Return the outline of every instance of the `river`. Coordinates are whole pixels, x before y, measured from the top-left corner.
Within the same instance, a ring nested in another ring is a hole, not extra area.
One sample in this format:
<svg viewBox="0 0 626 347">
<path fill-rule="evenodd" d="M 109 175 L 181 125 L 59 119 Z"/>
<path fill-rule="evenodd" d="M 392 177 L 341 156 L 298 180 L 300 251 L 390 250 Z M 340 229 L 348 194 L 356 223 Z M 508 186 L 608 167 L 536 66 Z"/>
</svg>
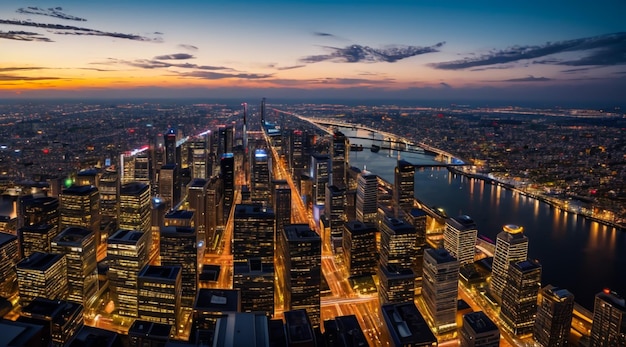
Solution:
<svg viewBox="0 0 626 347">
<path fill-rule="evenodd" d="M 593 312 L 594 295 L 608 287 L 625 297 L 626 293 L 626 232 L 591 221 L 581 216 L 554 208 L 547 204 L 481 180 L 468 178 L 462 175 L 454 174 L 443 168 L 419 169 L 415 175 L 415 196 L 428 205 L 443 207 L 449 216 L 468 215 L 477 223 L 479 234 L 494 240 L 505 224 L 522 225 L 529 240 L 529 258 L 538 259 L 542 266 L 542 286 L 550 284 L 567 289 L 575 295 L 576 302 Z M 366 169 L 392 183 L 398 153 L 382 149 L 377 154 L 370 151 L 371 140 L 355 139 L 351 143 L 362 144 L 367 148 L 360 152 L 350 152 L 349 165 Z M 432 156 L 413 153 L 402 153 L 401 158 L 415 164 L 436 164 Z M 340 129 L 347 136 L 371 137 L 368 132 Z"/>
</svg>

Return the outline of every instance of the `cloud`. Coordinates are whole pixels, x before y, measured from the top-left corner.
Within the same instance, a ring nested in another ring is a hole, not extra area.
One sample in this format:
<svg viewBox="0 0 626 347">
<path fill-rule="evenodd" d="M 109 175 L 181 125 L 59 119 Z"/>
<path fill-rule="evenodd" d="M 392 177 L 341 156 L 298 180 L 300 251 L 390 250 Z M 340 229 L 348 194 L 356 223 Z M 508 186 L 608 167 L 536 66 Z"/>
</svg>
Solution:
<svg viewBox="0 0 626 347">
<path fill-rule="evenodd" d="M 551 81 L 552 79 L 544 77 L 535 77 L 531 75 L 529 75 L 529 76 L 521 78 L 516 78 L 504 80 L 492 81 L 493 82 L 540 82 Z"/>
<path fill-rule="evenodd" d="M 281 71 L 285 70 L 289 70 L 301 68 L 307 66 L 303 64 L 299 65 L 297 65 L 281 67 L 274 67 L 278 70 Z"/>
<path fill-rule="evenodd" d="M 575 73 L 587 71 L 592 70 L 592 68 L 574 68 L 576 69 L 571 69 L 563 70 L 560 72 L 570 74 Z"/>
<path fill-rule="evenodd" d="M 146 69 L 180 68 L 185 69 L 194 69 L 212 71 L 217 71 L 221 70 L 228 71 L 235 71 L 234 69 L 222 66 L 217 66 L 201 65 L 189 63 L 172 63 L 164 61 L 156 60 L 142 59 L 132 60 L 134 61 L 123 60 L 112 58 L 105 62 L 95 63 L 92 64 L 109 65 L 126 65 L 139 68 Z"/>
<path fill-rule="evenodd" d="M 321 32 L 315 32 L 312 34 L 316 36 L 327 37 L 334 37 L 335 35 L 329 33 Z"/>
<path fill-rule="evenodd" d="M 380 49 L 376 49 L 365 46 L 357 45 L 352 45 L 342 48 L 325 46 L 324 48 L 332 52 L 325 55 L 314 55 L 302 58 L 300 61 L 306 63 L 313 63 L 325 61 L 342 62 L 354 63 L 357 62 L 388 62 L 392 63 L 400 60 L 418 55 L 429 53 L 438 52 L 440 47 L 444 45 L 444 41 L 431 46 L 424 47 L 416 46 L 390 46 Z"/>
<path fill-rule="evenodd" d="M 61 7 L 50 8 L 44 9 L 44 8 L 28 6 L 30 7 L 20 8 L 15 12 L 25 14 L 32 14 L 46 16 L 68 20 L 77 21 L 86 21 L 86 19 L 74 16 L 64 13 Z"/>
<path fill-rule="evenodd" d="M 53 80 L 60 79 L 57 77 L 42 77 L 44 76 L 38 77 L 29 77 L 25 76 L 13 75 L 0 74 L 0 81 L 28 81 L 49 80 Z"/>
<path fill-rule="evenodd" d="M 179 44 L 178 47 L 191 51 L 197 51 L 198 49 L 198 47 L 193 45 L 185 44 Z"/>
<path fill-rule="evenodd" d="M 22 41 L 28 41 L 49 42 L 53 42 L 50 38 L 45 37 L 38 33 L 23 31 L 10 31 L 6 32 L 0 31 L 0 39 L 6 39 Z"/>
<path fill-rule="evenodd" d="M 179 76 L 186 77 L 191 77 L 195 78 L 213 80 L 230 78 L 245 79 L 267 79 L 273 76 L 270 74 L 264 74 L 242 73 L 232 73 L 234 74 L 217 72 L 205 71 L 193 71 L 191 72 L 180 73 Z"/>
<path fill-rule="evenodd" d="M 43 67 L 2 67 L 1 69 L 0 67 L 0 72 L 4 72 L 21 71 L 25 71 L 36 70 L 47 69 Z"/>
<path fill-rule="evenodd" d="M 501 66 L 495 66 L 479 68 L 472 69 L 469 71 L 478 71 L 495 70 L 500 70 L 509 69 L 514 67 L 514 65 L 503 65 Z"/>
<path fill-rule="evenodd" d="M 522 60 L 534 59 L 565 52 L 582 51 L 592 51 L 589 56 L 577 60 L 569 61 L 562 61 L 551 59 L 540 61 L 534 61 L 533 63 L 555 64 L 576 66 L 591 65 L 614 65 L 626 63 L 626 32 L 621 32 L 597 36 L 554 42 L 549 42 L 543 45 L 527 46 L 514 46 L 506 49 L 493 52 L 473 58 L 467 58 L 459 60 L 431 64 L 431 66 L 437 69 L 452 70 L 459 70 L 476 67 L 515 62 Z"/>
<path fill-rule="evenodd" d="M 453 87 L 449 84 L 444 82 L 441 82 L 440 85 L 441 86 L 446 89 L 450 89 Z"/>
<path fill-rule="evenodd" d="M 151 38 L 144 36 L 132 34 L 128 34 L 113 32 L 106 32 L 93 29 L 65 25 L 41 23 L 26 21 L 12 20 L 0 19 L 0 24 L 23 26 L 34 27 L 52 30 L 55 34 L 68 35 L 91 36 L 102 36 L 126 39 L 139 41 L 158 42 L 163 40 L 160 38 Z"/>
<path fill-rule="evenodd" d="M 196 58 L 193 55 L 185 53 L 174 53 L 176 54 L 163 55 L 157 56 L 152 59 L 159 60 L 183 60 Z"/>
</svg>

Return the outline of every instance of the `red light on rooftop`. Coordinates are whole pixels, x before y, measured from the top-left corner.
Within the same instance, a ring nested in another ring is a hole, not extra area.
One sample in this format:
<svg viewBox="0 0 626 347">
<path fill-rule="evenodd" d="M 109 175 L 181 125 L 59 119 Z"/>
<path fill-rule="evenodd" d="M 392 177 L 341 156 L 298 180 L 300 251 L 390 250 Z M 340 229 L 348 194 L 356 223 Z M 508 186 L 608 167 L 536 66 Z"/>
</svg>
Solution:
<svg viewBox="0 0 626 347">
<path fill-rule="evenodd" d="M 603 288 L 603 292 L 608 295 L 609 293 L 610 295 L 610 289 L 609 288 L 605 288 L 604 290 Z"/>
<path fill-rule="evenodd" d="M 45 148 L 42 150 L 43 154 L 47 154 L 46 155 L 50 153 L 50 150 L 47 148 Z"/>
</svg>

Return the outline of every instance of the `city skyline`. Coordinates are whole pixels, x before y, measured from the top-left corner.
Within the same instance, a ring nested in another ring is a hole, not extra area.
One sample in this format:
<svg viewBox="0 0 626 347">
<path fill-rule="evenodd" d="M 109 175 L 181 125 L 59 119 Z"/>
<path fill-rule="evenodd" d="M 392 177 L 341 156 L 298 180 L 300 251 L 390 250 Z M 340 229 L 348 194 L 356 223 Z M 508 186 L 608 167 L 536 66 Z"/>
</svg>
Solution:
<svg viewBox="0 0 626 347">
<path fill-rule="evenodd" d="M 175 4 L 168 2 L 122 1 L 87 3 L 69 0 L 57 2 L 35 1 L 28 3 L 12 0 L 0 4 L 0 37 L 4 51 L 0 61 L 0 98 L 47 98 L 52 97 L 147 98 L 266 96 L 288 98 L 337 98 L 464 101 L 471 100 L 598 103 L 619 105 L 626 82 L 626 26 L 621 17 L 626 7 L 623 1 L 605 0 L 591 8 L 586 3 L 557 1 L 548 3 L 494 4 L 484 1 L 474 2 L 346 1 L 338 2 L 314 1 L 298 2 L 270 1 L 260 5 L 249 1 L 226 2 L 183 1 Z"/>
</svg>

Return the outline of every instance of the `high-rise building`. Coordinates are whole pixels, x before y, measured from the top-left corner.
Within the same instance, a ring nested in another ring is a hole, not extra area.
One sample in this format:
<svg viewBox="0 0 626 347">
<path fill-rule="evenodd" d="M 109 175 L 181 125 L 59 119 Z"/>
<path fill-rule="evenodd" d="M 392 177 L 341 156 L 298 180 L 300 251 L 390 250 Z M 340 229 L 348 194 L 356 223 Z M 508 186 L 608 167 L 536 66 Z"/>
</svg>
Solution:
<svg viewBox="0 0 626 347">
<path fill-rule="evenodd" d="M 344 264 L 345 262 L 350 277 L 355 277 L 371 275 L 375 273 L 376 269 L 376 233 L 377 229 L 375 223 L 364 223 L 357 221 L 350 221 L 344 224 L 343 238 L 342 240 L 343 244 Z"/>
<path fill-rule="evenodd" d="M 187 189 L 187 200 L 189 204 L 189 208 L 194 211 L 194 223 L 197 234 L 197 241 L 202 242 L 202 246 L 206 245 L 206 234 L 208 214 L 207 211 L 207 188 L 208 184 L 207 180 L 200 178 L 194 178 L 188 186 Z"/>
<path fill-rule="evenodd" d="M 559 347 L 567 345 L 571 327 L 574 305 L 574 295 L 566 289 L 562 289 L 551 285 L 547 285 L 541 289 L 540 301 L 533 331 L 533 339 L 540 345 L 544 347 L 550 347 L 552 346 Z"/>
<path fill-rule="evenodd" d="M 365 170 L 359 175 L 356 193 L 356 219 L 362 222 L 377 222 L 378 202 L 378 198 L 377 194 L 378 190 L 378 176 Z"/>
<path fill-rule="evenodd" d="M 37 224 L 22 227 L 18 230 L 18 234 L 20 243 L 21 256 L 25 257 L 29 256 L 33 253 L 38 252 L 43 252 L 45 253 L 50 252 L 51 240 L 58 235 L 58 227 L 50 224 Z"/>
<path fill-rule="evenodd" d="M 98 290 L 98 279 L 95 242 L 93 231 L 85 228 L 69 227 L 64 230 L 56 237 L 52 240 L 51 249 L 53 253 L 65 254 L 67 268 L 68 290 L 67 300 L 73 302 L 80 304 L 87 308 L 91 306 L 90 304 L 95 300 L 95 295 Z"/>
<path fill-rule="evenodd" d="M 435 332 L 439 333 L 454 330 L 456 326 L 457 298 L 458 294 L 459 262 L 444 249 L 427 249 L 424 254 L 424 260 L 422 290 L 423 297 L 432 322 Z"/>
<path fill-rule="evenodd" d="M 415 255 L 412 267 L 416 277 L 416 281 L 415 285 L 417 294 L 421 293 L 423 274 L 423 256 L 426 245 L 426 237 L 427 215 L 423 210 L 417 208 L 413 208 L 405 215 L 408 223 L 412 224 L 415 228 L 416 234 Z"/>
<path fill-rule="evenodd" d="M 415 254 L 416 234 L 416 230 L 414 226 L 402 220 L 391 217 L 384 217 L 381 223 L 379 224 L 381 233 L 380 244 L 380 262 L 385 266 L 390 265 L 394 265 L 400 268 L 411 268 L 413 264 Z"/>
<path fill-rule="evenodd" d="M 160 249 L 161 265 L 172 266 L 181 266 L 182 289 L 180 294 L 182 307 L 191 308 L 195 299 L 197 290 L 198 274 L 197 267 L 198 261 L 197 238 L 195 229 L 193 227 L 175 226 L 165 226 L 160 229 Z"/>
<path fill-rule="evenodd" d="M 192 178 L 205 179 L 209 179 L 211 171 L 209 169 L 210 166 L 208 160 L 208 156 L 207 135 L 205 134 L 194 138 L 188 142 L 189 146 L 189 154 L 191 158 L 191 168 Z"/>
<path fill-rule="evenodd" d="M 165 164 L 179 164 L 179 159 L 177 155 L 177 137 L 174 129 L 170 129 L 164 134 L 165 152 Z"/>
<path fill-rule="evenodd" d="M 123 347 L 119 334 L 113 331 L 83 325 L 81 328 L 68 343 L 66 347 Z"/>
<path fill-rule="evenodd" d="M 345 316 L 338 316 L 333 319 L 325 320 L 324 323 L 324 339 L 327 346 L 369 346 L 368 342 L 356 316 L 354 315 L 347 315 Z"/>
<path fill-rule="evenodd" d="M 216 176 L 214 176 L 209 180 L 206 192 L 206 210 L 207 216 L 206 239 L 207 247 L 211 246 L 211 242 L 214 238 L 215 233 L 218 226 L 224 225 L 224 215 L 223 180 Z"/>
<path fill-rule="evenodd" d="M 172 325 L 153 322 L 138 319 L 133 322 L 128 331 L 129 347 L 162 347 L 166 345 L 174 331 L 174 327 Z"/>
<path fill-rule="evenodd" d="M 254 312 L 258 311 L 270 316 L 274 314 L 274 302 L 275 282 L 274 284 L 275 271 L 273 262 L 262 262 L 260 258 L 253 258 L 243 262 L 234 263 L 233 270 L 233 288 L 241 291 L 241 312 Z"/>
<path fill-rule="evenodd" d="M 280 247 L 284 261 L 284 273 L 282 277 L 285 282 L 284 289 L 285 310 L 305 309 L 313 326 L 320 326 L 320 310 L 321 255 L 321 238 L 315 231 L 311 230 L 308 224 L 293 224 L 285 227 L 280 236 Z"/>
<path fill-rule="evenodd" d="M 181 266 L 168 266 L 146 265 L 139 273 L 137 278 L 138 294 L 137 298 L 138 306 L 138 318 L 142 320 L 175 326 L 181 323 Z"/>
<path fill-rule="evenodd" d="M 523 227 L 515 225 L 505 225 L 502 232 L 497 235 L 495 251 L 492 270 L 491 280 L 489 284 L 490 293 L 494 296 L 497 301 L 501 301 L 502 295 L 506 282 L 508 274 L 509 263 L 522 261 L 527 259 L 528 243 L 528 239 L 523 233 Z"/>
<path fill-rule="evenodd" d="M 83 169 L 79 171 L 76 175 L 74 183 L 76 185 L 81 186 L 85 185 L 98 186 L 99 177 L 99 173 L 97 169 L 93 168 Z"/>
<path fill-rule="evenodd" d="M 415 199 L 414 194 L 414 181 L 415 169 L 412 164 L 404 160 L 398 160 L 394 173 L 393 200 L 394 208 L 396 211 L 396 216 L 399 216 L 398 211 L 401 210 L 408 213 L 413 207 L 413 203 Z"/>
<path fill-rule="evenodd" d="M 241 294 L 239 290 L 223 289 L 216 289 L 200 288 L 194 302 L 193 311 L 193 330 L 195 330 L 195 343 L 208 345 L 212 340 L 216 324 L 218 319 L 226 316 L 231 313 L 241 312 Z"/>
<path fill-rule="evenodd" d="M 328 186 L 331 167 L 331 162 L 330 157 L 326 154 L 314 153 L 311 157 L 310 172 L 309 174 L 312 179 L 313 184 L 312 189 L 312 201 L 314 205 L 325 205 L 325 200 L 326 186 Z"/>
<path fill-rule="evenodd" d="M 233 153 L 234 145 L 234 128 L 231 126 L 221 126 L 218 130 L 218 155 L 222 156 L 227 153 Z"/>
<path fill-rule="evenodd" d="M 120 193 L 120 204 L 118 220 L 119 229 L 139 231 L 139 232 L 146 233 L 147 237 L 145 241 L 149 249 L 156 247 L 152 233 L 152 210 L 150 192 L 150 185 L 140 182 L 130 182 L 121 186 Z"/>
<path fill-rule="evenodd" d="M 60 230 L 70 227 L 82 227 L 94 231 L 95 246 L 97 250 L 102 245 L 106 245 L 106 234 L 104 239 L 101 239 L 100 230 L 101 219 L 100 210 L 100 200 L 98 188 L 94 186 L 72 186 L 63 190 L 59 196 L 60 204 Z"/>
<path fill-rule="evenodd" d="M 148 234 L 142 232 L 130 230 L 119 230 L 108 239 L 108 247 L 107 251 L 110 264 L 108 274 L 110 290 L 120 316 L 136 318 L 138 314 L 137 300 L 138 294 L 137 279 L 139 272 L 148 262 L 149 247 L 147 243 Z"/>
<path fill-rule="evenodd" d="M 15 267 L 20 258 L 18 250 L 18 241 L 16 236 L 8 233 L 0 232 L 0 297 L 10 298 L 13 295 L 17 288 L 17 275 Z"/>
<path fill-rule="evenodd" d="M 415 294 L 415 285 L 414 272 L 409 268 L 400 268 L 392 264 L 386 266 L 379 264 L 378 274 L 379 282 L 379 300 L 381 304 L 392 302 L 400 303 L 401 302 L 413 301 Z"/>
<path fill-rule="evenodd" d="M 49 346 L 56 347 L 65 347 L 69 341 L 80 329 L 83 325 L 84 320 L 83 316 L 84 310 L 83 305 L 63 300 L 55 300 L 44 297 L 38 297 L 33 299 L 30 303 L 22 308 L 18 321 L 29 324 L 33 324 L 43 326 L 46 333 L 50 336 L 51 340 Z"/>
<path fill-rule="evenodd" d="M 158 184 L 159 196 L 165 203 L 169 209 L 173 209 L 179 202 L 180 198 L 180 193 L 179 170 L 178 166 L 174 164 L 166 164 L 161 167 L 159 175 L 159 182 Z"/>
<path fill-rule="evenodd" d="M 28 257 L 23 258 L 16 266 L 20 301 L 21 306 L 26 306 L 37 297 L 42 297 L 50 299 L 57 299 L 64 300 L 67 296 L 68 287 L 66 257 L 61 254 L 35 252 Z"/>
<path fill-rule="evenodd" d="M 475 222 L 468 215 L 463 215 L 456 217 L 447 219 L 446 221 L 444 233 L 444 248 L 454 257 L 458 260 L 461 265 L 469 264 L 474 262 L 476 242 L 478 230 Z"/>
<path fill-rule="evenodd" d="M 244 346 L 250 346 L 267 347 L 271 346 L 269 336 L 269 319 L 262 313 L 254 312 L 252 313 L 231 313 L 219 318 L 217 322 L 212 346 L 217 347 Z M 241 329 L 238 327 L 245 327 L 245 329 Z"/>
<path fill-rule="evenodd" d="M 512 262 L 509 267 L 507 281 L 502 296 L 502 302 L 500 315 L 505 327 L 516 335 L 520 336 L 524 336 L 532 333 L 537 311 L 537 300 L 540 287 L 541 275 L 541 266 L 537 261 L 525 260 L 524 261 Z"/>
<path fill-rule="evenodd" d="M 59 200 L 54 197 L 35 195 L 29 195 L 21 196 L 18 200 L 18 223 L 17 227 L 21 228 L 25 226 L 44 225 L 46 224 L 51 226 L 56 229 L 52 231 L 55 236 L 57 235 L 59 227 Z"/>
<path fill-rule="evenodd" d="M 330 183 L 328 184 L 341 188 L 346 188 L 346 159 L 346 149 L 348 146 L 348 140 L 346 136 L 342 133 L 336 130 L 333 135 L 331 154 L 332 167 Z"/>
<path fill-rule="evenodd" d="M 291 207 L 292 203 L 291 196 L 291 190 L 289 185 L 286 180 L 274 180 L 272 185 L 273 189 L 272 198 L 273 203 L 272 206 L 275 214 L 276 224 L 275 231 L 280 232 L 287 225 L 291 224 Z"/>
<path fill-rule="evenodd" d="M 234 173 L 235 167 L 234 156 L 232 152 L 225 153 L 221 156 L 220 167 L 220 177 L 222 182 L 223 210 L 223 220 L 227 220 L 230 214 L 233 205 L 235 181 L 234 180 Z"/>
<path fill-rule="evenodd" d="M 498 328 L 492 320 L 482 311 L 478 311 L 463 315 L 463 325 L 460 334 L 460 347 L 496 347 L 500 346 L 500 333 Z"/>
<path fill-rule="evenodd" d="M 246 263 L 248 259 L 259 258 L 264 263 L 274 263 L 274 238 L 275 216 L 272 210 L 264 207 L 260 204 L 238 204 L 235 208 L 234 219 L 233 242 L 233 261 L 236 263 Z"/>
<path fill-rule="evenodd" d="M 591 332 L 591 342 L 590 346 L 599 346 L 603 347 L 616 346 L 626 346 L 626 302 L 624 298 L 609 289 L 605 289 L 601 292 L 595 295 L 593 321 Z"/>
<path fill-rule="evenodd" d="M 100 195 L 100 209 L 102 220 L 113 220 L 117 219 L 119 211 L 119 203 L 120 181 L 117 171 L 113 170 L 105 170 L 99 178 L 98 188 Z"/>
<path fill-rule="evenodd" d="M 427 323 L 413 301 L 409 302 L 383 304 L 381 308 L 381 313 L 394 346 L 411 346 L 416 347 L 437 346 L 437 339 L 429 327 Z"/>
<path fill-rule="evenodd" d="M 271 190 L 270 189 L 270 182 L 271 162 L 266 149 L 255 149 L 252 165 L 251 193 L 253 201 L 262 202 L 269 202 Z"/>
<path fill-rule="evenodd" d="M 346 202 L 346 189 L 333 185 L 328 185 L 326 193 L 325 214 L 329 221 L 330 225 L 331 240 L 334 241 L 340 242 L 342 237 L 345 222 L 346 222 L 344 213 Z"/>
</svg>

